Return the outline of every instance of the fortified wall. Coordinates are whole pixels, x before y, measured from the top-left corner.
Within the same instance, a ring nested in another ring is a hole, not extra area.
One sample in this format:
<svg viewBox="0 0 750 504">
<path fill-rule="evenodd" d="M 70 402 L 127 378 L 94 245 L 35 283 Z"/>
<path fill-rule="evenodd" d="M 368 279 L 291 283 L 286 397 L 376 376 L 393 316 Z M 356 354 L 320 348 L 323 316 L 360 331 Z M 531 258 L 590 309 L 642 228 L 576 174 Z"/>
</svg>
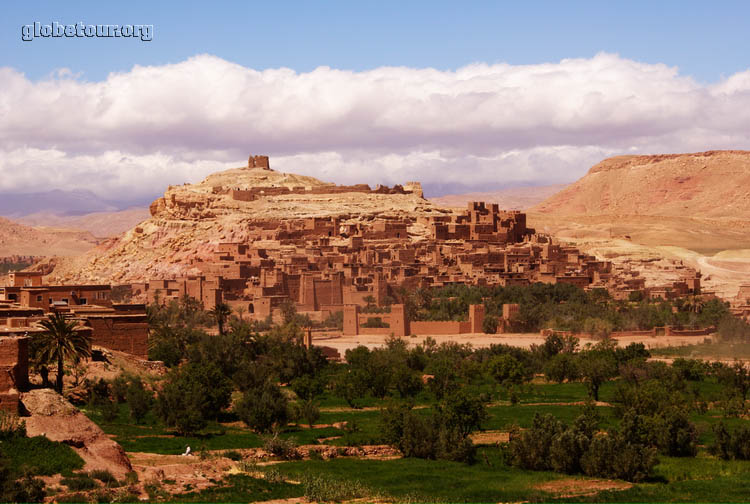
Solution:
<svg viewBox="0 0 750 504">
<path fill-rule="evenodd" d="M 469 305 L 468 321 L 410 321 L 406 315 L 403 304 L 395 304 L 390 307 L 390 313 L 363 313 L 358 305 L 348 305 L 344 307 L 344 323 L 343 334 L 354 336 L 362 334 L 369 335 L 374 334 L 391 335 L 402 337 L 412 335 L 443 335 L 476 334 L 483 333 L 483 325 L 485 318 L 485 305 Z M 517 316 L 519 309 L 519 304 L 504 304 L 503 309 L 503 317 L 498 328 L 499 332 L 504 332 Z M 367 321 L 377 318 L 389 327 L 367 327 Z"/>
</svg>

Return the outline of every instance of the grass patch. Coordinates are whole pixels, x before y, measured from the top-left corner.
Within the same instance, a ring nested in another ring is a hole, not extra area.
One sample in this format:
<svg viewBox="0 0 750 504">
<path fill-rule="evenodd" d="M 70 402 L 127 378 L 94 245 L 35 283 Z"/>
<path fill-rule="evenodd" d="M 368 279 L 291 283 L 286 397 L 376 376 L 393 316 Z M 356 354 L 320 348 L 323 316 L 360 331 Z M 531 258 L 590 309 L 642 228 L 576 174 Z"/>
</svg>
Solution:
<svg viewBox="0 0 750 504">
<path fill-rule="evenodd" d="M 119 486 L 119 482 L 111 472 L 107 470 L 93 470 L 88 473 L 88 476 L 94 479 L 101 481 L 105 486 L 110 487 L 114 487 Z"/>
<path fill-rule="evenodd" d="M 10 465 L 9 469 L 16 474 L 22 474 L 25 470 L 37 475 L 52 475 L 60 473 L 68 474 L 83 467 L 84 462 L 78 454 L 69 446 L 62 443 L 50 441 L 47 437 L 39 436 L 28 438 L 15 436 L 7 440 L 0 442 L 0 451 L 9 459 Z"/>
<path fill-rule="evenodd" d="M 697 458 L 682 458 L 660 457 L 660 463 L 656 467 L 656 481 L 636 485 L 628 490 L 617 492 L 604 491 L 593 498 L 581 499 L 593 502 L 747 502 L 750 491 L 750 461 L 723 461 L 701 453 Z"/>
<path fill-rule="evenodd" d="M 283 482 L 270 482 L 263 479 L 258 479 L 245 475 L 239 474 L 237 475 L 230 475 L 217 486 L 197 492 L 193 492 L 173 497 L 169 502 L 211 502 L 215 503 L 234 502 L 251 502 L 298 497 L 303 496 L 303 489 L 301 485 L 294 485 Z"/>
<path fill-rule="evenodd" d="M 549 414 L 569 424 L 573 422 L 582 412 L 582 406 L 541 405 L 532 407 L 516 406 L 492 406 L 487 409 L 489 416 L 488 420 L 483 423 L 482 427 L 486 429 L 499 430 L 507 429 L 514 424 L 524 428 L 531 427 L 535 413 Z M 596 407 L 601 419 L 599 427 L 603 429 L 607 429 L 617 424 L 617 420 L 614 415 L 613 408 L 607 407 Z"/>
<path fill-rule="evenodd" d="M 76 475 L 69 477 L 64 478 L 61 480 L 61 484 L 66 486 L 70 491 L 81 491 L 90 490 L 96 488 L 99 486 L 94 479 L 89 476 L 84 474 L 85 475 Z"/>
<path fill-rule="evenodd" d="M 352 459 L 335 459 L 327 461 L 310 460 L 280 464 L 279 470 L 295 479 L 303 480 L 305 474 L 311 474 L 334 481 L 353 481 L 374 494 L 389 496 L 397 501 L 415 501 L 482 502 L 542 500 L 548 494 L 532 489 L 538 483 L 562 477 L 553 473 L 525 471 L 508 468 L 502 461 L 499 450 L 495 448 L 480 448 L 479 460 L 486 459 L 490 466 L 483 462 L 470 466 L 463 463 L 417 459 L 402 459 L 387 461 Z"/>
<path fill-rule="evenodd" d="M 343 480 L 330 477 L 326 475 L 308 474 L 303 475 L 302 483 L 305 497 L 312 502 L 332 502 L 348 501 L 354 499 L 367 498 L 375 500 L 379 500 L 373 491 L 357 480 Z"/>
</svg>

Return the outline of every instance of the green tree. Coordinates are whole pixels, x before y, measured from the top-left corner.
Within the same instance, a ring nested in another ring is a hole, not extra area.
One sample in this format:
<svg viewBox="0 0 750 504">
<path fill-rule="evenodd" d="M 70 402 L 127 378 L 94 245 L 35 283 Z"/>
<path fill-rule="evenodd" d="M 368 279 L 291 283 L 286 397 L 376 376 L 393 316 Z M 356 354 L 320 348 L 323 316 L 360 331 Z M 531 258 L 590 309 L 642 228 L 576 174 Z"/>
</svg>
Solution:
<svg viewBox="0 0 750 504">
<path fill-rule="evenodd" d="M 131 416 L 136 423 L 139 423 L 146 415 L 151 408 L 153 403 L 153 397 L 151 393 L 145 389 L 143 383 L 138 376 L 130 381 L 130 383 L 127 388 L 126 396 L 126 400 L 130 409 Z"/>
<path fill-rule="evenodd" d="M 488 370 L 493 379 L 500 385 L 519 385 L 531 378 L 531 373 L 517 358 L 507 353 L 504 353 L 491 358 L 487 365 Z"/>
<path fill-rule="evenodd" d="M 589 396 L 598 402 L 599 398 L 599 390 L 601 385 L 610 379 L 617 375 L 617 370 L 616 362 L 613 355 L 602 351 L 591 350 L 579 353 L 577 365 L 581 375 L 588 388 Z"/>
<path fill-rule="evenodd" d="M 580 375 L 578 367 L 578 362 L 574 355 L 564 353 L 560 353 L 549 359 L 544 367 L 544 373 L 547 379 L 548 380 L 562 383 L 566 380 L 572 380 L 577 379 Z"/>
<path fill-rule="evenodd" d="M 258 432 L 265 433 L 271 432 L 275 428 L 283 427 L 287 422 L 289 417 L 288 406 L 288 400 L 279 387 L 272 382 L 268 381 L 261 386 L 247 390 L 235 407 L 235 411 L 239 418 L 249 427 Z"/>
<path fill-rule="evenodd" d="M 63 390 L 64 359 L 78 359 L 91 357 L 91 340 L 87 333 L 76 330 L 76 324 L 65 319 L 64 315 L 58 311 L 49 315 L 47 319 L 39 323 L 46 331 L 36 336 L 40 351 L 40 359 L 45 362 L 57 362 L 57 374 L 55 388 L 61 395 Z"/>
<path fill-rule="evenodd" d="M 215 419 L 222 410 L 228 406 L 232 388 L 231 383 L 215 364 L 209 363 L 188 363 L 170 373 L 157 398 L 156 411 L 159 416 L 168 426 L 173 427 L 182 435 L 194 434 L 205 427 L 208 419 Z"/>
</svg>

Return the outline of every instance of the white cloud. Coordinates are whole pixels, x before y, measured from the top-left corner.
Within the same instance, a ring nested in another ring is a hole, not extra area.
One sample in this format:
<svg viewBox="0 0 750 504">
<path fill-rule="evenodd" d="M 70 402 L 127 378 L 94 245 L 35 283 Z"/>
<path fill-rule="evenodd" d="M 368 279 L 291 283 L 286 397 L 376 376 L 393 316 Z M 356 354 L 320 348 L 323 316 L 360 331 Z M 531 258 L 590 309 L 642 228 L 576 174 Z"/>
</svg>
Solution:
<svg viewBox="0 0 750 504">
<path fill-rule="evenodd" d="M 323 67 L 301 74 L 286 68 L 255 71 L 205 54 L 177 64 L 134 68 L 126 73 L 111 73 L 104 82 L 88 82 L 64 69 L 37 83 L 12 68 L 0 68 L 0 191 L 86 188 L 104 197 L 133 197 L 160 193 L 166 185 L 198 180 L 213 171 L 241 164 L 249 153 L 271 154 L 273 167 L 308 174 L 336 182 L 400 183 L 412 179 L 445 191 L 452 185 L 477 189 L 522 182 L 551 183 L 575 180 L 602 157 L 625 152 L 676 152 L 750 147 L 750 71 L 738 73 L 716 84 L 703 85 L 665 65 L 641 63 L 602 53 L 592 58 L 525 66 L 474 64 L 452 71 L 390 67 L 354 72 Z"/>
</svg>

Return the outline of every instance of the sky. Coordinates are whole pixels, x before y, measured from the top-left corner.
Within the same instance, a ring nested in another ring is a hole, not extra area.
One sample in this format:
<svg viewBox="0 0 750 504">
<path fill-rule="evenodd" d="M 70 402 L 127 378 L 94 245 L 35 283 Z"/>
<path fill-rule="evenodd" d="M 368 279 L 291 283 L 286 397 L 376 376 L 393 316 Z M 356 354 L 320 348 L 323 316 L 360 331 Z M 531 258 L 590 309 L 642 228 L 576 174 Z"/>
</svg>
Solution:
<svg viewBox="0 0 750 504">
<path fill-rule="evenodd" d="M 750 148 L 750 67 L 747 30 L 750 2 L 543 2 L 371 1 L 367 2 L 17 2 L 4 4 L 0 28 L 0 194 L 52 190 L 88 190 L 109 201 L 149 201 L 169 185 L 197 181 L 214 171 L 244 164 L 249 154 L 269 154 L 274 169 L 306 174 L 337 183 L 398 183 L 420 180 L 429 195 L 570 182 L 584 175 L 593 164 L 612 155 Z M 39 37 L 22 41 L 24 25 L 47 25 L 152 25 L 149 42 L 135 37 Z"/>
</svg>

